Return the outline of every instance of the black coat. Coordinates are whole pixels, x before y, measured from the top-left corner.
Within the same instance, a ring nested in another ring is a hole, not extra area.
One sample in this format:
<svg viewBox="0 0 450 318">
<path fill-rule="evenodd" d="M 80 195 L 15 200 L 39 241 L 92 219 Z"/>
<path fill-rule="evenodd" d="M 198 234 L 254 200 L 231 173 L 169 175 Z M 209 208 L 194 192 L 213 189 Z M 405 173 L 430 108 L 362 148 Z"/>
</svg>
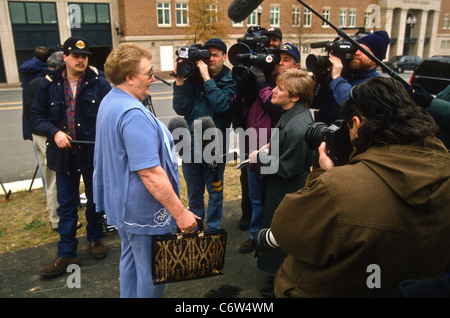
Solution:
<svg viewBox="0 0 450 318">
<path fill-rule="evenodd" d="M 310 111 L 301 104 L 298 103 L 288 110 L 283 112 L 280 119 L 275 128 L 279 128 L 278 133 L 274 133 L 271 138 L 269 153 L 274 155 L 274 138 L 278 138 L 279 142 L 279 155 L 269 156 L 266 158 L 261 158 L 261 162 L 267 162 L 269 158 L 272 165 L 277 160 L 278 166 L 275 173 L 267 174 L 265 181 L 264 206 L 262 224 L 262 228 L 270 228 L 273 216 L 276 210 L 286 194 L 295 192 L 304 187 L 308 175 L 312 164 L 313 152 L 306 143 L 305 136 L 308 126 L 313 120 Z M 258 261 L 258 267 L 266 271 L 274 273 L 282 263 L 285 255 L 279 248 L 267 254 L 259 256 Z"/>
</svg>

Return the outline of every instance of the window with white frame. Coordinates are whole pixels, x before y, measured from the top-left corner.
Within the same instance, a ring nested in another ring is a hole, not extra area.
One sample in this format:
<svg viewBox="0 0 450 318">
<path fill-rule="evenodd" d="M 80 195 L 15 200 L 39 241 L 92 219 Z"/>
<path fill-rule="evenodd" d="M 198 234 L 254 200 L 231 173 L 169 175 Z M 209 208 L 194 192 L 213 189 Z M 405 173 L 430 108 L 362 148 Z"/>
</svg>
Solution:
<svg viewBox="0 0 450 318">
<path fill-rule="evenodd" d="M 339 27 L 346 27 L 347 25 L 347 11 L 346 9 L 342 9 L 340 10 L 339 21 Z"/>
<path fill-rule="evenodd" d="M 276 26 L 276 27 L 280 26 L 280 7 L 278 6 L 271 6 L 270 11 L 270 25 L 272 26 Z"/>
<path fill-rule="evenodd" d="M 255 9 L 247 18 L 247 26 L 256 26 L 258 25 L 257 16 L 257 12 Z"/>
<path fill-rule="evenodd" d="M 449 29 L 450 28 L 449 19 L 449 15 L 447 14 L 445 14 L 443 20 L 443 27 L 441 28 L 445 29 Z"/>
<path fill-rule="evenodd" d="M 168 2 L 157 2 L 157 18 L 158 26 L 170 26 L 171 22 L 170 21 L 170 3 Z"/>
<path fill-rule="evenodd" d="M 325 19 L 329 21 L 330 21 L 330 9 L 327 8 L 326 10 L 324 7 L 323 12 L 323 14 L 322 14 Z M 322 27 L 329 27 L 329 25 L 324 21 L 322 21 Z"/>
<path fill-rule="evenodd" d="M 356 10 L 351 9 L 349 12 L 349 17 L 348 26 L 351 27 L 355 27 L 356 25 Z"/>
<path fill-rule="evenodd" d="M 214 24 L 217 22 L 217 4 L 206 4 L 207 19 L 208 17 L 209 21 L 207 21 L 207 25 Z"/>
<path fill-rule="evenodd" d="M 371 13 L 366 11 L 365 10 L 364 17 L 364 26 L 368 28 L 370 27 L 370 23 Z"/>
<path fill-rule="evenodd" d="M 300 27 L 301 19 L 301 14 L 300 7 L 296 6 L 292 7 L 292 26 L 298 27 L 299 25 Z"/>
<path fill-rule="evenodd" d="M 308 9 L 305 8 L 303 12 L 303 26 L 307 27 L 311 27 L 312 12 Z"/>
<path fill-rule="evenodd" d="M 179 26 L 184 26 L 188 25 L 188 3 L 175 3 L 175 9 L 176 25 Z"/>
</svg>

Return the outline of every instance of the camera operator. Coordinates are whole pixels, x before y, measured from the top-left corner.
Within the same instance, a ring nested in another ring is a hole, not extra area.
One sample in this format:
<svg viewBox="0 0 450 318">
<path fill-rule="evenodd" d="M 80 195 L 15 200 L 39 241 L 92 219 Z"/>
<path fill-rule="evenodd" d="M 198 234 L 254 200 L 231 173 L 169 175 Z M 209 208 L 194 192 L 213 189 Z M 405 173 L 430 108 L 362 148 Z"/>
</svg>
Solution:
<svg viewBox="0 0 450 318">
<path fill-rule="evenodd" d="M 251 85 L 247 82 L 242 83 L 238 83 L 238 92 L 242 91 L 244 86 L 245 93 L 243 96 L 238 93 L 235 99 L 238 108 L 242 110 L 242 116 L 245 123 L 245 129 L 254 128 L 256 132 L 256 142 L 250 142 L 247 146 L 246 153 L 251 153 L 256 150 L 261 143 L 268 142 L 271 137 L 271 129 L 275 127 L 281 116 L 282 108 L 277 105 L 271 103 L 272 93 L 278 74 L 290 68 L 300 69 L 300 54 L 297 47 L 289 43 L 285 43 L 275 51 L 280 55 L 280 61 L 269 74 L 256 65 L 250 66 L 250 73 L 252 74 Z M 249 198 L 252 206 L 252 216 L 249 229 L 250 233 L 250 238 L 243 243 L 239 248 L 240 253 L 249 253 L 254 250 L 253 241 L 253 233 L 260 229 L 262 220 L 263 208 L 264 182 L 265 176 L 260 173 L 259 166 L 255 163 L 251 163 L 246 167 L 247 171 Z M 265 133 L 265 140 L 260 141 L 261 133 Z M 251 146 L 256 146 L 255 150 Z"/>
<path fill-rule="evenodd" d="M 348 97 L 349 92 L 352 87 L 380 74 L 376 70 L 377 64 L 358 49 L 349 63 L 349 75 L 344 78 L 341 76 L 343 71 L 343 65 L 342 60 L 331 53 L 329 59 L 332 65 L 328 80 L 325 86 L 321 93 L 319 105 L 315 105 L 319 110 L 316 114 L 316 121 L 321 121 L 330 124 L 334 121 L 339 118 L 339 105 L 343 103 Z M 361 38 L 357 42 L 368 51 L 380 60 L 384 60 L 386 53 L 390 40 L 386 31 L 377 31 Z"/>
<path fill-rule="evenodd" d="M 285 196 L 275 213 L 270 230 L 261 230 L 257 237 L 269 238 L 268 245 L 281 247 L 288 255 L 275 276 L 275 293 L 277 297 L 393 297 L 396 286 L 405 279 L 419 279 L 444 275 L 450 269 L 450 255 L 447 250 L 450 243 L 450 191 L 450 155 L 442 143 L 435 137 L 436 125 L 428 113 L 412 101 L 402 83 L 392 78 L 376 77 L 354 87 L 348 99 L 340 108 L 349 128 L 349 137 L 355 149 L 347 165 L 336 167 L 325 152 L 325 142 L 319 147 L 321 168 L 311 171 L 304 188 Z M 369 270 L 376 264 L 378 271 Z"/>
<path fill-rule="evenodd" d="M 199 60 L 195 62 L 198 72 L 194 76 L 186 77 L 176 75 L 173 99 L 173 108 L 177 114 L 183 116 L 187 122 L 191 133 L 192 145 L 194 141 L 193 124 L 195 120 L 201 117 L 208 116 L 212 118 L 216 127 L 221 131 L 223 137 L 226 133 L 226 129 L 232 124 L 229 115 L 231 99 L 235 95 L 236 84 L 232 77 L 231 70 L 224 64 L 227 59 L 227 48 L 224 42 L 216 37 L 207 41 L 203 48 L 208 49 L 211 54 L 208 61 Z M 206 222 L 209 229 L 218 229 L 222 218 L 223 198 L 223 192 L 215 192 L 212 186 L 213 176 L 209 170 L 207 162 L 197 163 L 192 161 L 188 163 L 183 161 L 182 165 L 184 177 L 186 181 L 190 210 L 200 217 L 205 220 L 204 192 L 205 186 L 209 194 L 207 217 Z M 217 175 L 222 181 L 226 163 L 218 163 L 218 170 Z M 192 158 L 194 155 L 194 147 L 191 147 Z M 225 142 L 223 151 L 225 155 Z"/>
<path fill-rule="evenodd" d="M 276 49 L 280 47 L 282 43 L 282 32 L 280 28 L 273 27 L 269 27 L 262 32 L 262 36 L 263 35 L 267 36 L 269 41 L 266 43 L 266 47 L 269 48 Z"/>
</svg>

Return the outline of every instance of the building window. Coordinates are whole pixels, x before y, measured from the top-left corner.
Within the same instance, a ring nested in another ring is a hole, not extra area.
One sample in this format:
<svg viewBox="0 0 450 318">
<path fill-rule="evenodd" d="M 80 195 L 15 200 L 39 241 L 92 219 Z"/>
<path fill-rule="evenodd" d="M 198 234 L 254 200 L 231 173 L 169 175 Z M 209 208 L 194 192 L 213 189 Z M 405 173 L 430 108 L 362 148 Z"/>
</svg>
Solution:
<svg viewBox="0 0 450 318">
<path fill-rule="evenodd" d="M 247 26 L 257 26 L 258 24 L 257 17 L 257 13 L 255 9 L 247 18 Z"/>
<path fill-rule="evenodd" d="M 175 3 L 175 7 L 176 23 L 177 26 L 184 26 L 188 25 L 188 4 L 186 3 Z"/>
<path fill-rule="evenodd" d="M 214 24 L 217 22 L 217 5 L 215 4 L 208 4 L 206 5 L 207 19 L 207 25 Z"/>
<path fill-rule="evenodd" d="M 158 26 L 170 26 L 171 22 L 170 21 L 170 3 L 164 2 L 157 2 L 157 19 Z"/>
<path fill-rule="evenodd" d="M 346 27 L 347 25 L 347 10 L 343 9 L 340 10 L 339 22 L 339 26 L 342 27 Z"/>
<path fill-rule="evenodd" d="M 310 53 L 310 44 L 302 44 L 302 54 L 304 54 L 305 55 Z"/>
<path fill-rule="evenodd" d="M 349 17 L 348 26 L 351 27 L 355 27 L 356 25 L 356 10 L 350 10 L 349 13 Z"/>
<path fill-rule="evenodd" d="M 304 20 L 303 26 L 307 27 L 311 27 L 311 23 L 312 13 L 310 10 L 305 8 L 303 12 L 303 18 L 304 16 L 303 22 Z"/>
<path fill-rule="evenodd" d="M 445 14 L 443 20 L 443 27 L 441 28 L 445 29 L 449 29 L 450 28 L 449 19 L 449 15 L 447 14 Z"/>
<path fill-rule="evenodd" d="M 33 2 L 8 2 L 9 6 L 11 21 L 12 24 L 57 24 L 56 6 L 55 3 Z"/>
<path fill-rule="evenodd" d="M 82 23 L 89 24 L 110 23 L 109 4 L 83 3 L 69 3 L 68 9 L 69 11 L 69 18 L 71 17 L 81 20 L 79 21 L 70 21 L 74 23 L 77 22 Z"/>
<path fill-rule="evenodd" d="M 370 28 L 370 17 L 371 13 L 366 11 L 364 14 L 364 25 L 366 28 Z"/>
<path fill-rule="evenodd" d="M 280 7 L 276 7 L 272 6 L 270 9 L 270 25 L 273 26 L 277 27 L 280 26 Z"/>
<path fill-rule="evenodd" d="M 330 21 L 330 9 L 323 9 L 323 16 L 326 20 Z M 322 21 L 322 27 L 329 27 L 329 25 L 324 21 Z"/>
<path fill-rule="evenodd" d="M 296 27 L 300 26 L 301 20 L 301 12 L 299 7 L 292 7 L 292 26 Z"/>
</svg>

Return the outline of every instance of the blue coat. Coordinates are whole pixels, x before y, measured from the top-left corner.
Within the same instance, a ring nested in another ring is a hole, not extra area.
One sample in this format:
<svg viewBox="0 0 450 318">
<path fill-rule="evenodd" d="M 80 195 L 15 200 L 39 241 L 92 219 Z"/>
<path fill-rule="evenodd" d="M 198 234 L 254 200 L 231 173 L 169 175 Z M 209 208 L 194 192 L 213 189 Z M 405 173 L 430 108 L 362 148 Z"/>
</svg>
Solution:
<svg viewBox="0 0 450 318">
<path fill-rule="evenodd" d="M 321 93 L 321 99 L 315 107 L 320 108 L 316 116 L 316 120 L 330 124 L 341 117 L 339 114 L 340 105 L 349 98 L 349 94 L 352 87 L 365 81 L 373 77 L 380 76 L 374 67 L 373 69 L 365 72 L 350 74 L 347 80 L 341 77 L 339 77 L 333 80 L 329 76 L 329 82 L 325 84 Z"/>
<path fill-rule="evenodd" d="M 72 144 L 72 147 L 77 147 L 75 159 L 69 167 L 69 157 L 71 152 L 69 150 L 59 149 L 53 138 L 56 132 L 60 130 L 64 132 L 68 132 L 67 123 L 67 118 L 65 108 L 64 81 L 62 73 L 66 66 L 63 66 L 50 75 L 46 76 L 39 89 L 31 109 L 32 122 L 36 129 L 45 133 L 48 139 L 47 154 L 47 164 L 49 168 L 57 172 L 64 172 L 72 170 L 78 170 L 93 169 L 94 145 L 76 145 Z M 102 99 L 111 89 L 109 82 L 102 76 L 100 76 L 97 69 L 90 66 L 86 70 L 82 83 L 77 93 L 75 119 L 76 135 L 77 140 L 82 141 L 94 141 L 95 137 L 96 119 L 99 106 Z"/>
</svg>

